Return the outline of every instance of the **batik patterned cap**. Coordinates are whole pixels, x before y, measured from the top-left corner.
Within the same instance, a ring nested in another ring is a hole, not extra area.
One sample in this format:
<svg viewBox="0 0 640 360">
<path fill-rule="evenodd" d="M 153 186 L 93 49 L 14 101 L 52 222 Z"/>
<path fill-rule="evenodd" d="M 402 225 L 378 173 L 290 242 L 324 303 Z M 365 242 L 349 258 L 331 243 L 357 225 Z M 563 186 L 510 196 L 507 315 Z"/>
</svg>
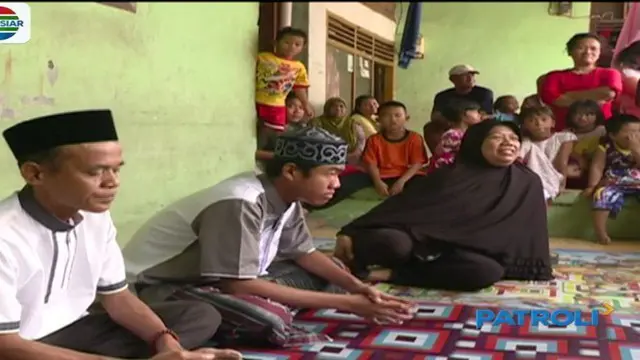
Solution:
<svg viewBox="0 0 640 360">
<path fill-rule="evenodd" d="M 346 164 L 348 150 L 346 142 L 340 138 L 319 127 L 305 127 L 298 130 L 286 132 L 277 137 L 274 154 L 274 158 L 290 161 L 297 164 L 320 165 L 342 165 Z"/>
</svg>

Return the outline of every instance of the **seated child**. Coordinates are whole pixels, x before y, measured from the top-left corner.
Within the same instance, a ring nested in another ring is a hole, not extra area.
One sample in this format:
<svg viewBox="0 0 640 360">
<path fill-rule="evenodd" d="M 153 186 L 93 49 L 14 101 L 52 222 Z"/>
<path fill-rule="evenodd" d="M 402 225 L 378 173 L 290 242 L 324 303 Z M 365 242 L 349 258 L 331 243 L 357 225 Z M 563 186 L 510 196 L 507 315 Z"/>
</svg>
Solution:
<svg viewBox="0 0 640 360">
<path fill-rule="evenodd" d="M 425 175 L 424 166 L 428 161 L 423 137 L 419 133 L 406 129 L 406 123 L 409 119 L 405 105 L 396 101 L 389 101 L 379 107 L 379 116 L 380 132 L 368 138 L 363 154 L 362 161 L 378 194 L 384 197 L 398 194 L 415 179 L 417 175 Z"/>
<path fill-rule="evenodd" d="M 497 120 L 502 121 L 517 121 L 517 112 L 520 107 L 518 101 L 515 96 L 511 95 L 505 95 L 497 98 L 494 104 L 494 115 Z"/>
<path fill-rule="evenodd" d="M 440 141 L 436 148 L 429 165 L 428 173 L 447 165 L 453 164 L 461 142 L 467 128 L 482 121 L 482 115 L 480 112 L 481 106 L 474 102 L 460 99 L 450 102 L 442 109 L 442 116 L 450 123 L 451 128 L 443 133 Z"/>
<path fill-rule="evenodd" d="M 600 244 L 609 244 L 611 240 L 606 230 L 606 222 L 609 217 L 614 218 L 622 209 L 625 196 L 640 194 L 640 119 L 632 115 L 626 114 L 612 116 L 605 124 L 607 135 L 601 138 L 601 142 L 591 161 L 587 188 L 583 191 L 586 196 L 593 196 L 593 222 L 596 235 Z"/>
<path fill-rule="evenodd" d="M 568 170 L 568 165 L 570 156 L 577 138 L 575 134 L 569 131 L 553 132 L 555 121 L 552 111 L 546 107 L 538 108 L 526 108 L 520 115 L 521 125 L 523 134 L 524 142 L 530 141 L 533 146 L 538 147 L 552 163 L 554 168 L 559 172 L 562 177 L 559 191 L 564 188 L 564 183 Z M 541 178 L 545 176 L 555 176 L 555 174 L 537 173 Z"/>
<path fill-rule="evenodd" d="M 597 102 L 590 100 L 580 100 L 574 102 L 569 108 L 566 121 L 568 130 L 573 132 L 577 137 L 577 141 L 575 145 L 570 159 L 567 177 L 567 188 L 579 189 L 583 189 L 587 186 L 589 164 L 593 155 L 597 149 L 599 145 L 600 138 L 606 134 L 604 123 L 604 115 Z"/>
<path fill-rule="evenodd" d="M 366 139 L 366 144 L 362 157 L 362 163 L 367 172 L 354 172 L 340 175 L 340 186 L 327 204 L 316 207 L 305 204 L 306 209 L 313 210 L 326 209 L 340 202 L 359 190 L 373 186 L 380 195 L 385 197 L 399 193 L 421 175 L 425 173 L 423 169 L 428 160 L 423 138 L 417 133 L 406 129 L 405 125 L 409 118 L 404 104 L 396 101 L 391 101 L 381 104 L 378 111 L 380 131 Z"/>
<path fill-rule="evenodd" d="M 451 128 L 451 126 L 449 123 L 442 120 L 433 120 L 426 123 L 423 127 L 423 137 L 427 145 L 430 155 L 434 154 L 439 143 L 440 143 L 442 136 L 445 132 Z"/>
<path fill-rule="evenodd" d="M 526 108 L 531 108 L 544 107 L 545 105 L 540 98 L 538 94 L 532 94 L 526 97 L 525 97 L 521 106 L 521 110 L 523 110 Z"/>
<path fill-rule="evenodd" d="M 284 131 L 294 131 L 307 125 L 304 120 L 305 114 L 303 104 L 294 93 L 290 93 L 287 97 L 286 102 L 287 120 L 287 124 Z M 256 152 L 256 160 L 265 161 L 272 159 L 277 137 L 279 133 L 273 132 L 268 137 L 263 137 L 258 145 L 258 149 Z"/>
</svg>

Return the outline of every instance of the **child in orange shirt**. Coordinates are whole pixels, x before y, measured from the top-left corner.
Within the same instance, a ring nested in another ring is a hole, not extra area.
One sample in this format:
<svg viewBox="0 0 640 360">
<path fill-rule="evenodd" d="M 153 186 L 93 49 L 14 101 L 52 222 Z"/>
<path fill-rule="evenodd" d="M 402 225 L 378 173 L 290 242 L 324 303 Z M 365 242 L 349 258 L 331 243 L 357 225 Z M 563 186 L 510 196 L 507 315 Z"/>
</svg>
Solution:
<svg viewBox="0 0 640 360">
<path fill-rule="evenodd" d="M 380 132 L 368 138 L 363 155 L 362 161 L 377 192 L 384 197 L 401 193 L 406 185 L 421 175 L 425 175 L 424 167 L 428 161 L 425 144 L 423 137 L 416 132 L 406 129 L 406 124 L 409 119 L 405 105 L 396 101 L 390 101 L 381 105 L 378 110 L 379 116 Z"/>
<path fill-rule="evenodd" d="M 316 210 L 328 208 L 347 198 L 352 194 L 366 187 L 374 186 L 379 194 L 384 197 L 398 194 L 418 178 L 425 174 L 424 166 L 428 161 L 424 139 L 420 134 L 406 129 L 405 125 L 409 118 L 404 104 L 396 101 L 390 101 L 381 105 L 378 110 L 380 127 L 380 131 L 368 138 L 362 156 L 362 161 L 368 173 L 355 172 L 339 176 L 341 185 L 328 203 L 319 207 L 304 205 L 308 210 Z"/>
<path fill-rule="evenodd" d="M 298 99 L 302 102 L 307 117 L 313 117 L 313 110 L 308 101 L 307 90 L 309 83 L 307 72 L 303 63 L 295 59 L 302 51 L 307 40 L 307 35 L 304 31 L 286 26 L 278 32 L 276 39 L 275 52 L 262 52 L 258 54 L 256 65 L 256 108 L 259 121 L 259 143 L 264 143 L 263 139 L 270 136 L 275 132 L 283 132 L 287 123 L 287 113 L 285 101 L 289 93 L 293 91 Z"/>
</svg>

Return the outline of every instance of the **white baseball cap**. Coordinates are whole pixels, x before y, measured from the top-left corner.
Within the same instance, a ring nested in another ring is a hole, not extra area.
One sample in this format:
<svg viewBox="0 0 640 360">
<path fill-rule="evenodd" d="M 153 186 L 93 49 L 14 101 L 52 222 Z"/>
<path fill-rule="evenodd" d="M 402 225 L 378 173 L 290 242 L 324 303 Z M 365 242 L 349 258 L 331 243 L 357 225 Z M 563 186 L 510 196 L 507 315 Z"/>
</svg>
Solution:
<svg viewBox="0 0 640 360">
<path fill-rule="evenodd" d="M 479 74 L 479 72 L 475 68 L 470 65 L 464 64 L 460 65 L 457 65 L 453 67 L 449 70 L 449 76 L 462 75 L 470 73 L 475 74 Z"/>
</svg>

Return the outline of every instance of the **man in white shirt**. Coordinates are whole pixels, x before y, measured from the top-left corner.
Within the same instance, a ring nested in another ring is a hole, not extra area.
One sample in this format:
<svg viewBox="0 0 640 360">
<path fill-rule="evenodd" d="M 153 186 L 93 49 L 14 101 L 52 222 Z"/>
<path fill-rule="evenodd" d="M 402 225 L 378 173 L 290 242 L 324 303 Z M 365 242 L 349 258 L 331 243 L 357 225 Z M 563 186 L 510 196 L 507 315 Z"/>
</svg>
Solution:
<svg viewBox="0 0 640 360">
<path fill-rule="evenodd" d="M 375 288 L 363 283 L 329 257 L 315 249 L 312 237 L 306 224 L 300 200 L 316 206 L 328 202 L 340 185 L 338 177 L 344 168 L 348 148 L 344 141 L 317 127 L 308 127 L 278 136 L 273 159 L 267 165 L 265 174 L 246 173 L 235 176 L 177 201 L 153 216 L 133 237 L 123 251 L 130 281 L 137 283 L 140 297 L 147 302 L 167 299 L 181 290 L 179 284 L 198 285 L 214 285 L 226 293 L 259 296 L 296 308 L 335 308 L 375 320 L 395 322 L 411 318 L 412 305 L 402 300 L 379 292 Z M 340 293 L 327 291 L 327 285 L 343 289 Z"/>
<path fill-rule="evenodd" d="M 4 131 L 3 135 L 18 163 L 20 173 L 28 185 L 0 202 L 0 357 L 4 360 L 24 360 L 101 359 L 105 356 L 123 358 L 141 358 L 156 355 L 153 359 L 210 359 L 217 353 L 216 359 L 241 359 L 239 354 L 225 350 L 205 349 L 193 353 L 186 350 L 200 347 L 213 336 L 220 322 L 220 315 L 214 308 L 198 302 L 179 302 L 162 304 L 149 308 L 128 290 L 122 254 L 116 241 L 116 231 L 108 211 L 119 187 L 119 171 L 123 163 L 121 150 L 111 112 L 107 110 L 93 110 L 53 115 L 22 122 Z M 104 311 L 87 314 L 98 293 Z"/>
</svg>

